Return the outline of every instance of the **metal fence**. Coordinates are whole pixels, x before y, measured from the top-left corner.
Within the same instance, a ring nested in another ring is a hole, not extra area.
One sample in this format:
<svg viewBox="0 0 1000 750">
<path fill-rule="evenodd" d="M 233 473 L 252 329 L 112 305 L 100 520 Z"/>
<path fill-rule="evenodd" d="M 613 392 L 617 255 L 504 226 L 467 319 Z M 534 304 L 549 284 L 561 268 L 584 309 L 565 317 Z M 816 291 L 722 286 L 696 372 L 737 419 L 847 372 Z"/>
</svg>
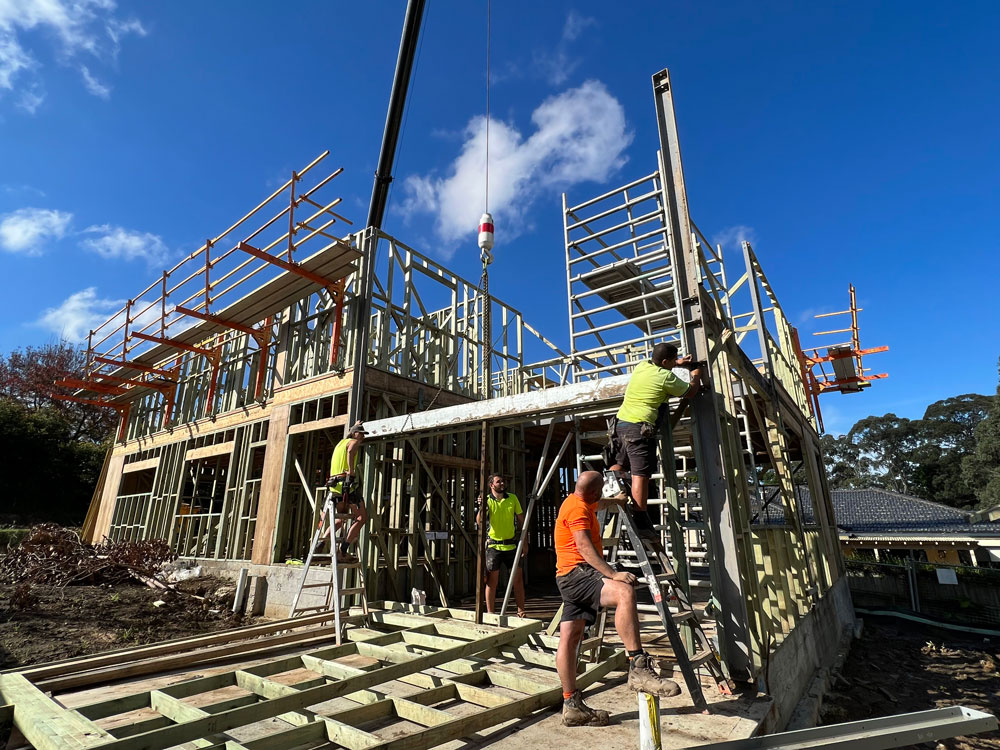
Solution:
<svg viewBox="0 0 1000 750">
<path fill-rule="evenodd" d="M 846 571 L 853 600 L 856 607 L 870 609 L 888 609 L 914 613 L 950 624 L 995 628 L 1000 627 L 1000 569 L 993 568 L 932 564 L 903 559 L 900 563 L 885 563 L 856 560 L 846 560 Z"/>
</svg>

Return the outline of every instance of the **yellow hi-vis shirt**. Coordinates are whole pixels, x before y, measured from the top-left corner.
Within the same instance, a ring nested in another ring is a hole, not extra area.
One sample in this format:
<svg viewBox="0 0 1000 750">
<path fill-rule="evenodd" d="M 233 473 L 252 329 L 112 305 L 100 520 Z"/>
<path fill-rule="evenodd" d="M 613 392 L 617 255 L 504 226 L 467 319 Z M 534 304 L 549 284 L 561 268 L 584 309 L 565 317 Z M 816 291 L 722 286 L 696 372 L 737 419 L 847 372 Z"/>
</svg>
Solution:
<svg viewBox="0 0 1000 750">
<path fill-rule="evenodd" d="M 516 515 L 523 513 L 518 497 L 512 493 L 507 493 L 505 497 L 498 499 L 490 493 L 487 498 L 488 508 L 489 537 L 495 540 L 512 539 L 515 535 L 516 528 L 515 519 Z M 490 544 L 491 547 L 500 551 L 516 550 L 516 542 L 507 544 Z"/>
<path fill-rule="evenodd" d="M 345 474 L 348 470 L 348 448 L 351 438 L 343 438 L 337 445 L 334 450 L 330 466 L 330 476 L 335 476 L 339 474 Z M 338 482 L 329 489 L 331 493 L 339 494 L 343 491 L 342 482 Z M 353 472 L 357 465 L 358 453 L 353 456 L 353 462 L 349 469 Z"/>
<path fill-rule="evenodd" d="M 621 421 L 638 424 L 643 422 L 656 423 L 658 407 L 671 396 L 681 396 L 688 390 L 689 384 L 680 378 L 670 370 L 654 365 L 650 360 L 644 360 L 635 368 L 627 386 L 622 405 L 617 413 L 617 417 Z"/>
</svg>

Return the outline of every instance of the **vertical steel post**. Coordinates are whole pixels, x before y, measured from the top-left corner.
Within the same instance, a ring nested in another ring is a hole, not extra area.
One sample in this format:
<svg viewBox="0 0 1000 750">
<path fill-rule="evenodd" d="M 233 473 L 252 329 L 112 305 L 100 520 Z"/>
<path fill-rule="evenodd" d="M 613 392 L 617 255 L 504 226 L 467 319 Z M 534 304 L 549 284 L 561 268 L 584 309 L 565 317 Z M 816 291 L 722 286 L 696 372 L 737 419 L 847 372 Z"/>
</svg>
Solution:
<svg viewBox="0 0 1000 750">
<path fill-rule="evenodd" d="M 751 647 L 748 626 L 749 619 L 732 506 L 738 500 L 731 495 L 723 463 L 720 417 L 714 391 L 708 389 L 692 399 L 691 407 L 694 425 L 694 448 L 703 503 L 707 511 L 711 541 L 711 572 L 714 594 L 721 606 L 717 622 L 723 660 L 734 679 L 747 680 L 752 676 Z M 711 350 L 706 318 L 703 314 L 699 259 L 693 241 L 669 71 L 665 69 L 652 76 L 661 150 L 660 167 L 672 262 L 680 303 L 681 340 L 687 353 L 699 360 L 708 360 Z"/>
</svg>

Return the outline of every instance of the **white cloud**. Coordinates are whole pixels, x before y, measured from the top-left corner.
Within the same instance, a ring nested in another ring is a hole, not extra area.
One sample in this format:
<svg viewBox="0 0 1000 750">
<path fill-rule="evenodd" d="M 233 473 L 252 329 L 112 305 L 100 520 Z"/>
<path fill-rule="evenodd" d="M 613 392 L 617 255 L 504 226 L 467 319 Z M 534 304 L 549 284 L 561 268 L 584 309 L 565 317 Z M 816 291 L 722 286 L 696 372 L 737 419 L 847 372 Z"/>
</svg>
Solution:
<svg viewBox="0 0 1000 750">
<path fill-rule="evenodd" d="M 721 230 L 713 235 L 712 239 L 713 245 L 722 245 L 723 249 L 730 248 L 739 248 L 743 241 L 748 241 L 753 245 L 756 241 L 755 231 L 752 227 L 744 225 L 735 225 Z"/>
<path fill-rule="evenodd" d="M 32 208 L 23 208 L 0 216 L 0 249 L 10 252 L 32 255 L 40 255 L 43 251 L 42 245 L 46 240 L 63 238 L 72 219 L 72 214 L 56 210 Z"/>
<path fill-rule="evenodd" d="M 111 88 L 97 80 L 91 73 L 88 67 L 84 65 L 79 67 L 84 81 L 84 85 L 88 92 L 106 100 L 110 98 Z"/>
<path fill-rule="evenodd" d="M 36 323 L 50 330 L 62 338 L 75 342 L 85 340 L 91 330 L 95 329 L 124 305 L 124 300 L 98 299 L 96 287 L 89 287 L 71 295 L 57 307 L 46 309 Z"/>
<path fill-rule="evenodd" d="M 142 259 L 151 265 L 161 265 L 166 259 L 169 252 L 162 238 L 157 235 L 147 232 L 132 231 L 121 227 L 105 224 L 88 227 L 84 232 L 98 235 L 82 240 L 81 245 L 107 259 L 133 260 Z"/>
<path fill-rule="evenodd" d="M 571 56 L 569 48 L 571 44 L 579 38 L 587 28 L 598 25 L 596 19 L 580 15 L 575 10 L 571 10 L 566 19 L 560 39 L 554 48 L 536 51 L 533 55 L 533 63 L 536 70 L 551 84 L 556 86 L 565 83 L 581 62 L 581 58 Z"/>
<path fill-rule="evenodd" d="M 45 93 L 39 84 L 33 84 L 21 93 L 16 103 L 17 107 L 31 114 L 35 114 L 45 98 Z"/>
<path fill-rule="evenodd" d="M 490 211 L 494 214 L 501 243 L 514 237 L 525 213 L 534 200 L 545 194 L 587 181 L 604 182 L 626 162 L 624 151 L 634 137 L 627 129 L 623 107 L 601 82 L 589 80 L 582 85 L 547 99 L 536 108 L 531 118 L 536 130 L 526 138 L 511 124 L 492 119 L 490 130 Z M 485 118 L 479 115 L 467 124 L 461 151 L 443 177 L 412 175 L 403 182 L 406 195 L 403 208 L 406 213 L 424 212 L 436 214 L 435 231 L 448 244 L 475 232 L 485 201 Z"/>
<path fill-rule="evenodd" d="M 96 287 L 89 287 L 71 295 L 58 306 L 46 309 L 35 323 L 51 331 L 60 337 L 74 342 L 86 340 L 90 331 L 94 330 L 98 339 L 119 327 L 123 321 L 126 300 L 99 298 Z M 152 324 L 157 323 L 154 333 L 158 333 L 158 323 L 161 312 L 159 303 L 153 304 L 148 300 L 134 300 L 131 309 L 129 331 L 141 330 Z M 170 332 L 174 335 L 186 326 L 179 323 Z M 170 305 L 167 310 L 168 320 L 176 318 Z M 123 330 L 108 341 L 120 341 Z"/>
<path fill-rule="evenodd" d="M 29 195 L 33 197 L 38 197 L 42 198 L 46 197 L 46 193 L 42 190 L 27 184 L 4 183 L 0 185 L 0 189 L 5 194 L 13 196 L 22 196 Z"/>
<path fill-rule="evenodd" d="M 17 85 L 25 85 L 32 93 L 19 99 L 18 106 L 34 113 L 44 95 L 40 91 L 38 74 L 41 64 L 27 47 L 24 32 L 46 31 L 54 40 L 54 57 L 65 65 L 78 56 L 86 55 L 96 61 L 116 63 L 123 37 L 128 35 L 145 36 L 148 32 L 138 19 L 117 17 L 115 0 L 0 0 L 0 90 L 13 91 Z M 86 66 L 80 66 L 89 93 L 106 99 L 111 89 L 98 81 Z M 44 37 L 36 35 L 31 38 L 36 41 Z"/>
<path fill-rule="evenodd" d="M 33 59 L 22 49 L 15 35 L 11 31 L 6 31 L 0 25 L 0 89 L 12 89 L 15 77 L 23 70 L 30 68 L 34 63 Z"/>
</svg>

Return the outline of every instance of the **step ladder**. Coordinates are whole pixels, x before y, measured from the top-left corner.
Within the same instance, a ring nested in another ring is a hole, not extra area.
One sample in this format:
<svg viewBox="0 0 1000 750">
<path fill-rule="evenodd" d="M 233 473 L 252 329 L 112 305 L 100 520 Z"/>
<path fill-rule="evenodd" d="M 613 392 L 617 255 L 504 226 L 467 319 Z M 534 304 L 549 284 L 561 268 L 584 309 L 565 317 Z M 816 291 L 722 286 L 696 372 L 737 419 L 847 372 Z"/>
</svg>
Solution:
<svg viewBox="0 0 1000 750">
<path fill-rule="evenodd" d="M 733 686 L 726 676 L 714 647 L 704 629 L 660 541 L 641 537 L 634 520 L 626 510 L 614 511 L 619 532 L 605 537 L 607 546 L 606 557 L 625 569 L 633 568 L 638 570 L 638 582 L 647 585 L 653 604 L 637 604 L 638 611 L 655 613 L 668 637 L 675 659 L 695 706 L 702 709 L 707 707 L 699 676 L 700 671 L 706 671 L 722 694 L 733 695 Z M 623 540 L 628 542 L 627 548 L 621 549 Z"/>
<path fill-rule="evenodd" d="M 321 510 L 317 527 L 312 538 L 300 581 L 291 605 L 288 617 L 292 618 L 303 613 L 321 611 L 332 609 L 334 613 L 337 646 L 342 644 L 341 612 L 346 608 L 343 598 L 353 596 L 359 596 L 362 613 L 368 613 L 363 567 L 359 561 L 345 563 L 338 561 L 338 547 L 342 540 L 338 538 L 336 521 L 341 521 L 341 533 L 346 538 L 353 515 L 336 513 L 337 497 L 328 495 Z M 298 605 L 304 589 L 326 589 L 325 604 L 303 607 Z M 329 559 L 329 580 L 312 583 L 308 582 L 309 573 L 315 561 Z M 344 576 L 348 570 L 357 570 L 356 586 L 345 586 Z M 318 552 L 326 542 L 330 545 L 330 553 Z"/>
</svg>

